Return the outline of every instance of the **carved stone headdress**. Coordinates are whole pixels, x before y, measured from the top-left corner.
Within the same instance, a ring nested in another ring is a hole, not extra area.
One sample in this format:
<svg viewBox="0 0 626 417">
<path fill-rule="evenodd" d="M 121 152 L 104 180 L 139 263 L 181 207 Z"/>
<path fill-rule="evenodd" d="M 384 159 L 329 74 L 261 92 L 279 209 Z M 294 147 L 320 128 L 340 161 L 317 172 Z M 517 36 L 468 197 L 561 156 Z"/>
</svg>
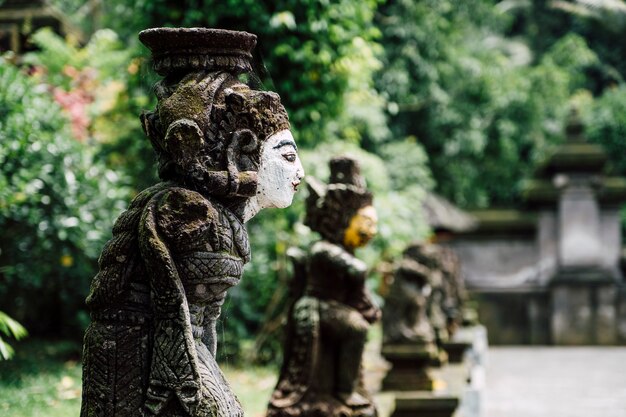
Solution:
<svg viewBox="0 0 626 417">
<path fill-rule="evenodd" d="M 158 156 L 160 178 L 177 182 L 206 194 L 230 197 L 255 195 L 256 181 L 262 143 L 274 133 L 290 128 L 288 117 L 278 95 L 271 92 L 253 90 L 237 78 L 240 74 L 252 71 L 250 62 L 256 41 L 256 35 L 245 32 L 200 28 L 155 28 L 142 31 L 138 37 L 152 52 L 155 71 L 165 77 L 153 87 L 158 98 L 157 111 L 142 114 L 142 124 Z"/>
<path fill-rule="evenodd" d="M 307 177 L 307 184 L 309 192 L 306 202 L 306 214 L 304 223 L 312 229 L 321 234 L 323 238 L 334 243 L 342 243 L 345 231 L 348 227 L 352 218 L 359 209 L 372 204 L 372 194 L 366 189 L 364 179 L 360 173 L 359 165 L 355 160 L 348 157 L 335 157 L 330 162 L 330 175 L 329 184 L 326 186 L 314 178 Z"/>
</svg>

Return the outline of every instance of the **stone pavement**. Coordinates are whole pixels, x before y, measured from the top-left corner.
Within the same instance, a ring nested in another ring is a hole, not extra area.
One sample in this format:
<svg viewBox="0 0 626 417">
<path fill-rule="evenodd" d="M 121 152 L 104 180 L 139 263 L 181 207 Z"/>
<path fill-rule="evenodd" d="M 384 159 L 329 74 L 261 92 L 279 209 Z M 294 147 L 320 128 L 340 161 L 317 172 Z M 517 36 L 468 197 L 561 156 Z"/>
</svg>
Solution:
<svg viewBox="0 0 626 417">
<path fill-rule="evenodd" d="M 487 355 L 486 374 L 486 385 L 482 403 L 482 417 L 626 417 L 626 347 L 495 347 L 491 346 Z"/>
</svg>

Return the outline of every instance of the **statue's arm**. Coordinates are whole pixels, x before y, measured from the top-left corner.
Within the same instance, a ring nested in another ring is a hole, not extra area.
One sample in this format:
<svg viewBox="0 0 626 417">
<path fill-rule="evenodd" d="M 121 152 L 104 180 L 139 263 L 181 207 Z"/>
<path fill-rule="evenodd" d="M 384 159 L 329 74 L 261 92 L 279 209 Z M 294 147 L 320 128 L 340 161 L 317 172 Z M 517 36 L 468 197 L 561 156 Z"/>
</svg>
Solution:
<svg viewBox="0 0 626 417">
<path fill-rule="evenodd" d="M 346 304 L 357 310 L 370 323 L 380 320 L 381 314 L 380 309 L 374 301 L 365 284 L 367 276 L 367 267 L 365 263 L 339 246 L 322 241 L 315 244 L 312 249 L 312 256 L 318 256 L 327 262 L 331 270 L 335 271 L 338 277 L 342 277 L 353 284 L 353 292 Z"/>
<path fill-rule="evenodd" d="M 144 207 L 158 186 L 156 186 L 139 193 L 131 203 L 128 209 L 119 216 L 114 225 L 111 238 L 105 245 L 98 261 L 99 271 L 92 281 L 90 292 L 86 302 L 90 310 L 104 309 L 114 305 L 125 292 L 130 278 L 135 271 L 135 267 L 140 261 L 137 251 L 137 233 L 139 221 Z"/>
<path fill-rule="evenodd" d="M 203 226 L 207 216 L 209 205 L 199 194 L 186 190 L 174 188 L 158 194 L 148 203 L 141 218 L 139 230 L 139 244 L 142 257 L 149 277 L 154 318 L 154 338 L 150 376 L 146 402 L 146 406 L 152 414 L 159 415 L 169 402 L 176 398 L 187 413 L 192 414 L 201 397 L 201 382 L 197 362 L 197 356 L 191 328 L 188 304 L 174 256 L 191 231 Z"/>
<path fill-rule="evenodd" d="M 367 267 L 365 263 L 339 246 L 328 242 L 320 241 L 313 245 L 311 257 L 315 257 L 328 265 L 330 269 L 336 272 L 337 276 L 344 277 L 351 281 L 364 282 L 367 275 Z"/>
</svg>

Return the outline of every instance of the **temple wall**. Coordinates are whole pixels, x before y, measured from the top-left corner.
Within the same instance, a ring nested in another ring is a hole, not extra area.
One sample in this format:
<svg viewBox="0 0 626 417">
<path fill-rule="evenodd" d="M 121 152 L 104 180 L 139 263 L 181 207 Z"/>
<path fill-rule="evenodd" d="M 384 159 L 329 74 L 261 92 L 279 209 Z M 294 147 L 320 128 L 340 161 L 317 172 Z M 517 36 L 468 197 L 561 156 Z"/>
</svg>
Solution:
<svg viewBox="0 0 626 417">
<path fill-rule="evenodd" d="M 469 237 L 456 240 L 450 244 L 460 258 L 462 271 L 468 289 L 511 289 L 536 284 L 539 276 L 539 252 L 535 240 L 531 238 L 497 237 L 491 239 L 483 237 L 474 239 Z"/>
<path fill-rule="evenodd" d="M 461 261 L 463 275 L 470 294 L 478 303 L 480 320 L 488 329 L 491 344 L 547 344 L 576 345 L 595 344 L 610 345 L 626 343 L 626 289 L 622 288 L 622 273 L 619 268 L 622 246 L 619 211 L 614 208 L 601 209 L 597 214 L 594 248 L 590 249 L 591 257 L 580 256 L 585 262 L 593 258 L 600 267 L 588 276 L 584 274 L 585 265 L 575 269 L 576 259 L 571 255 L 580 249 L 566 252 L 568 266 L 574 267 L 574 283 L 568 281 L 571 277 L 563 272 L 562 264 L 563 258 L 559 239 L 567 239 L 570 245 L 586 248 L 584 235 L 561 234 L 563 226 L 556 208 L 538 210 L 530 223 L 526 217 L 523 224 L 509 221 L 499 223 L 483 219 L 482 225 L 489 225 L 467 233 L 457 235 L 452 239 L 441 243 L 454 249 Z M 490 215 L 498 215 L 493 210 Z"/>
</svg>

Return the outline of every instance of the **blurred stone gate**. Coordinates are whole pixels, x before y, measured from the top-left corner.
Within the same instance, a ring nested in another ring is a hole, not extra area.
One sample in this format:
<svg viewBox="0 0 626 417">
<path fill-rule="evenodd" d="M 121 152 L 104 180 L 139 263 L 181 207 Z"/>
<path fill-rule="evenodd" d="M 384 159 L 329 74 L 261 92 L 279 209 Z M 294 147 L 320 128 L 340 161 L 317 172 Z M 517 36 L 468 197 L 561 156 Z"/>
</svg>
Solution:
<svg viewBox="0 0 626 417">
<path fill-rule="evenodd" d="M 600 145 L 588 143 L 583 136 L 583 127 L 574 116 L 568 125 L 566 140 L 525 185 L 524 198 L 527 204 L 523 210 L 489 210 L 473 212 L 475 225 L 460 232 L 435 228 L 438 243 L 452 247 L 461 259 L 463 273 L 469 290 L 478 303 L 480 320 L 488 327 L 490 344 L 547 344 L 570 345 L 594 344 L 603 345 L 626 344 L 626 293 L 622 272 L 622 238 L 620 210 L 626 199 L 626 178 L 606 176 L 607 154 Z"/>
</svg>

